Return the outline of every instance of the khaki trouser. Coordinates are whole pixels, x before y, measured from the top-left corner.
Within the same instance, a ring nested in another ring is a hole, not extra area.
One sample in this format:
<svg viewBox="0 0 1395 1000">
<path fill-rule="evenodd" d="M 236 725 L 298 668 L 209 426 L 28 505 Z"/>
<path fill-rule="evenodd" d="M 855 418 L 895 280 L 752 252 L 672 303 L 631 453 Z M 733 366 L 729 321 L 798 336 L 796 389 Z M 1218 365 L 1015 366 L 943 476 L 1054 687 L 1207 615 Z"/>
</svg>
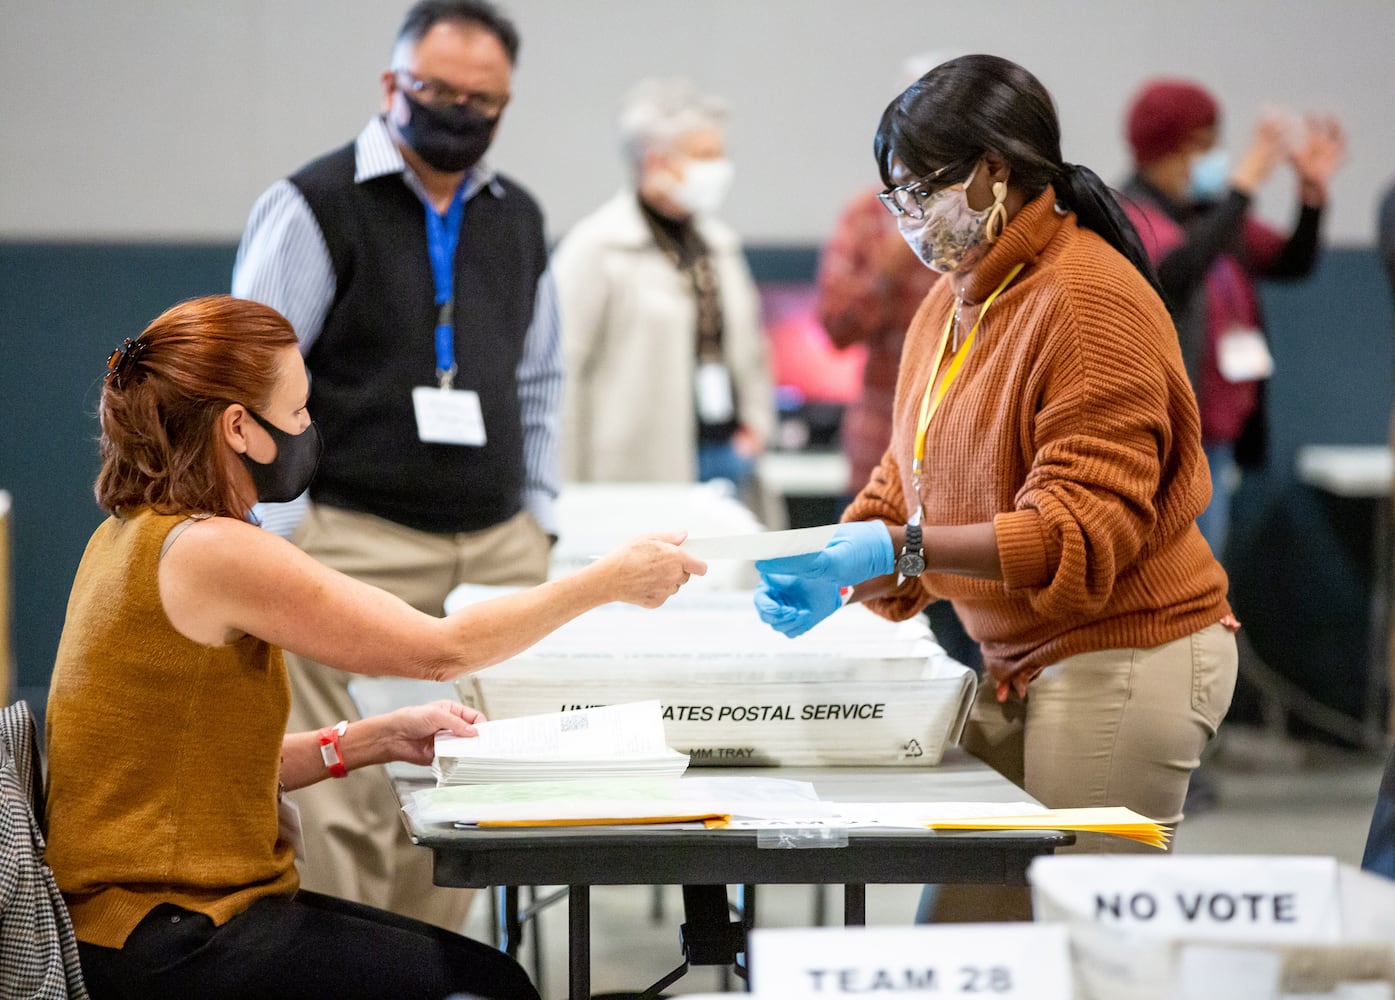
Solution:
<svg viewBox="0 0 1395 1000">
<path fill-rule="evenodd" d="M 1179 824 L 1190 777 L 1231 702 L 1238 670 L 1235 637 L 1219 623 L 1183 638 L 1154 648 L 1106 650 L 1073 656 L 1047 668 L 1031 682 L 1025 701 L 1014 695 L 999 705 L 992 682 L 981 683 L 962 742 L 964 748 L 1051 808 L 1125 806 L 1162 823 Z M 1031 920 L 1030 890 L 1022 886 L 943 886 L 936 903 L 935 920 Z M 1076 844 L 1061 853 L 1152 853 L 1155 849 L 1112 835 L 1077 833 Z"/>
<path fill-rule="evenodd" d="M 409 842 L 398 814 L 398 804 L 380 768 L 365 768 L 340 779 L 325 780 L 290 794 L 301 810 L 306 858 L 299 863 L 302 885 L 306 889 L 364 903 L 456 931 L 463 928 L 471 893 L 431 885 L 431 852 Z M 425 613 L 441 616 L 446 595 L 458 584 L 533 585 L 546 579 L 549 541 L 535 519 L 527 512 L 479 533 L 426 534 L 374 516 L 313 504 L 294 535 L 299 547 L 326 565 L 392 593 Z M 359 716 L 346 687 L 356 676 L 286 653 L 293 705 L 287 731 L 313 730 Z"/>
</svg>

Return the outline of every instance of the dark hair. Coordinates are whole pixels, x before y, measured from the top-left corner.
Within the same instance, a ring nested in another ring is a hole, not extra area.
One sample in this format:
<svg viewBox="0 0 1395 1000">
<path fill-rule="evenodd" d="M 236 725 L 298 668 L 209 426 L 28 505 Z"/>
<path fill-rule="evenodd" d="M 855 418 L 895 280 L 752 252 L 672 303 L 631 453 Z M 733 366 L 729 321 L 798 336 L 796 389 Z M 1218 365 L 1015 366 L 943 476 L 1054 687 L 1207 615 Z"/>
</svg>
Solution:
<svg viewBox="0 0 1395 1000">
<path fill-rule="evenodd" d="M 516 65 L 520 41 L 516 26 L 487 0 L 420 0 L 407 13 L 396 37 L 395 46 L 405 42 L 416 44 L 438 23 L 445 21 L 456 21 L 478 25 L 493 34 L 504 48 L 511 65 Z"/>
<path fill-rule="evenodd" d="M 964 56 L 937 65 L 892 101 L 883 113 L 875 138 L 874 149 L 884 184 L 891 186 L 891 161 L 898 158 L 913 175 L 923 176 L 943 167 L 951 167 L 941 179 L 950 184 L 965 180 L 983 153 L 993 151 L 1008 164 L 1012 182 L 1031 199 L 1053 184 L 1058 199 L 1076 214 L 1081 225 L 1093 230 L 1126 257 L 1161 295 L 1155 271 L 1136 230 L 1105 183 L 1089 168 L 1064 162 L 1060 150 L 1060 128 L 1052 97 L 1036 77 L 1019 65 L 1001 57 L 980 54 Z"/>
<path fill-rule="evenodd" d="M 217 422 L 230 403 L 240 403 L 254 410 L 266 408 L 278 378 L 283 350 L 298 344 L 292 327 L 279 312 L 263 304 L 221 295 L 188 300 L 166 310 L 114 357 L 99 400 L 101 470 L 94 488 L 98 504 L 116 514 L 147 506 L 161 513 L 201 513 L 244 518 L 249 504 L 235 489 L 235 456 L 219 442 Z"/>
</svg>

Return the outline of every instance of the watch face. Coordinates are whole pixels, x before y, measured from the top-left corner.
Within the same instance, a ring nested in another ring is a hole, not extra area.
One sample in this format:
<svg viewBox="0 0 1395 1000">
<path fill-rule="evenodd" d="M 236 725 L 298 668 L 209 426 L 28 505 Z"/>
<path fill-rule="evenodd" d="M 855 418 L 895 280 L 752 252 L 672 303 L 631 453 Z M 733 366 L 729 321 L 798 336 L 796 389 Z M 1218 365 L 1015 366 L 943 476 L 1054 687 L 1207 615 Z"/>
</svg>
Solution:
<svg viewBox="0 0 1395 1000">
<path fill-rule="evenodd" d="M 919 552 L 902 552 L 897 559 L 896 568 L 901 577 L 912 577 L 919 576 L 925 570 L 925 561 L 923 555 Z"/>
</svg>

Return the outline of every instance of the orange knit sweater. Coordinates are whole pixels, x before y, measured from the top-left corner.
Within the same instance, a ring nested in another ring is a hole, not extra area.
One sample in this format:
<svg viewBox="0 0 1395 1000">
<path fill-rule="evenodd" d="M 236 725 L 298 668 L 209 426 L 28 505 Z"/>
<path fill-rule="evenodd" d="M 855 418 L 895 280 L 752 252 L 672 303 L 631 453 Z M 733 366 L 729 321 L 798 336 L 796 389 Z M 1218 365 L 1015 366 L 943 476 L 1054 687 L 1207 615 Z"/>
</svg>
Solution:
<svg viewBox="0 0 1395 1000">
<path fill-rule="evenodd" d="M 1051 188 L 1022 208 L 972 271 L 938 283 L 925 299 L 908 332 L 896 394 L 896 424 L 888 452 L 843 518 L 905 524 L 919 497 L 926 526 L 994 522 L 1003 577 L 999 582 L 928 573 L 870 606 L 890 619 L 908 618 L 938 596 L 951 599 L 968 632 L 982 644 L 986 669 L 996 680 L 1024 679 L 1067 656 L 1100 649 L 1156 646 L 1215 623 L 1228 613 L 1226 575 L 1194 524 L 1211 493 L 1196 403 L 1183 366 L 1177 336 L 1162 301 L 1126 259 L 1057 205 Z M 946 320 L 960 295 L 959 330 L 966 336 L 985 300 L 1019 261 L 1026 266 L 988 310 L 966 362 L 931 423 L 920 483 L 911 474 L 917 414 Z"/>
<path fill-rule="evenodd" d="M 277 798 L 282 740 L 289 711 L 289 686 L 280 651 L 251 636 L 226 646 L 204 646 L 179 634 L 168 621 L 158 591 L 158 558 L 165 536 L 184 518 L 141 512 L 130 518 L 109 518 L 92 536 L 76 574 L 52 679 L 46 721 L 49 788 L 47 860 L 68 903 L 78 940 L 119 949 L 138 922 L 159 903 L 169 902 L 207 915 L 220 925 L 262 896 L 292 893 L 299 885 L 291 846 L 278 838 Z"/>
</svg>

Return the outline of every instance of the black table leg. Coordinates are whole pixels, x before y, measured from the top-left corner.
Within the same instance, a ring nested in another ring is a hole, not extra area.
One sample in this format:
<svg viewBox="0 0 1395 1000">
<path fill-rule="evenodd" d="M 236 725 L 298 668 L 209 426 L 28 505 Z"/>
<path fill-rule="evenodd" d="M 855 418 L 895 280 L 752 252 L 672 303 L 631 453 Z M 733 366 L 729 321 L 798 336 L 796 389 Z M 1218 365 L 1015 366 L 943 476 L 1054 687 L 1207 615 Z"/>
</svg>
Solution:
<svg viewBox="0 0 1395 1000">
<path fill-rule="evenodd" d="M 737 968 L 744 980 L 743 992 L 751 992 L 751 957 L 749 949 L 750 933 L 755 927 L 757 918 L 757 888 L 755 884 L 744 884 L 741 890 L 741 919 L 743 931 L 743 949 L 741 953 L 741 963 Z"/>
<path fill-rule="evenodd" d="M 591 991 L 590 963 L 589 886 L 573 884 L 569 888 L 568 910 L 569 928 L 569 995 L 572 1000 L 589 1000 Z"/>
<path fill-rule="evenodd" d="M 866 884 L 854 884 L 850 883 L 844 885 L 844 925 L 849 926 L 860 926 L 866 923 Z"/>
<path fill-rule="evenodd" d="M 521 943 L 522 927 L 519 911 L 519 886 L 503 886 L 497 888 L 498 904 L 496 911 L 498 923 L 496 930 L 499 948 L 512 958 L 517 959 Z"/>
</svg>

